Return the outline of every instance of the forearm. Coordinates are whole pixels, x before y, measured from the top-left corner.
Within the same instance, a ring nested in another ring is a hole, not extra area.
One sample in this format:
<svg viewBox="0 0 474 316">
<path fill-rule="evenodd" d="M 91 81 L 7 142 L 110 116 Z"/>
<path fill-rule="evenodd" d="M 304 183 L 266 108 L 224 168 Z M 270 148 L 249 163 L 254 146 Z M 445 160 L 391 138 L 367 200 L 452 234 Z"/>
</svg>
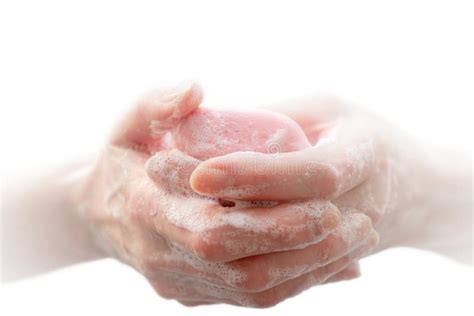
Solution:
<svg viewBox="0 0 474 316">
<path fill-rule="evenodd" d="M 473 229 L 472 214 L 472 161 L 470 155 L 466 153 L 453 153 L 437 151 L 433 151 L 433 159 L 430 165 L 431 169 L 424 182 L 426 188 L 432 190 L 426 194 L 426 202 L 429 215 L 418 240 L 415 241 L 414 246 L 437 252 L 467 263 L 472 264 Z"/>
<path fill-rule="evenodd" d="M 383 247 L 394 246 L 409 246 L 436 252 L 472 265 L 473 228 L 472 215 L 472 162 L 469 153 L 456 153 L 431 148 L 422 151 L 418 149 L 404 155 L 411 161 L 404 163 L 410 166 L 401 178 L 410 179 L 406 181 L 400 181 L 400 185 L 405 187 L 405 196 L 398 196 L 399 202 L 394 210 L 381 225 L 382 232 L 387 232 Z"/>
<path fill-rule="evenodd" d="M 3 187 L 3 199 L 1 214 L 1 247 L 2 281 L 14 280 L 35 275 L 73 264 L 96 259 L 103 257 L 102 252 L 98 250 L 86 227 L 77 215 L 76 206 L 71 202 L 70 193 L 77 180 L 74 175 L 82 166 L 76 164 L 37 176 L 11 177 L 4 180 Z"/>
</svg>

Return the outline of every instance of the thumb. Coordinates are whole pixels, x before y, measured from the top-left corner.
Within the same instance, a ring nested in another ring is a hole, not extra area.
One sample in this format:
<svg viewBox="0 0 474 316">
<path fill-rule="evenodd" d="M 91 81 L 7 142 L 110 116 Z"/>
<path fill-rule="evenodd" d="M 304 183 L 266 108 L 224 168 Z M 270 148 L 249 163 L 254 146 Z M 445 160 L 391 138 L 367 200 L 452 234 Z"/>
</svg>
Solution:
<svg viewBox="0 0 474 316">
<path fill-rule="evenodd" d="M 212 158 L 201 163 L 193 172 L 190 179 L 192 188 L 199 194 L 233 200 L 243 199 L 285 201 L 292 200 L 318 198 L 323 199 L 334 198 L 352 189 L 369 178 L 378 165 L 382 155 L 383 147 L 378 139 L 378 133 L 365 118 L 354 118 L 340 120 L 329 132 L 327 140 L 313 147 L 299 151 L 274 154 L 267 154 L 251 152 L 236 152 L 222 156 Z"/>
<path fill-rule="evenodd" d="M 133 148 L 139 151 L 150 153 L 156 149 L 162 147 L 166 133 L 172 129 L 181 119 L 199 107 L 202 100 L 202 89 L 198 84 L 191 82 L 186 82 L 177 86 L 159 89 L 150 92 L 141 97 L 136 104 L 118 125 L 112 137 L 111 144 L 124 147 Z"/>
</svg>

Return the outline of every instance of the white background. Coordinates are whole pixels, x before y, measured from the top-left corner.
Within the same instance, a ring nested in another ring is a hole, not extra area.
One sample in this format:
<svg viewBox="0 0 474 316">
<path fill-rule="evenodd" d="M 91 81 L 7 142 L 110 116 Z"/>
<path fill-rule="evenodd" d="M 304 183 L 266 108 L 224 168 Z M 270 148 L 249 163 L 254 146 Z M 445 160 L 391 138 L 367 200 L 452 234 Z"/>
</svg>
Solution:
<svg viewBox="0 0 474 316">
<path fill-rule="evenodd" d="M 78 155 L 95 152 L 103 142 L 115 120 L 139 94 L 152 88 L 186 79 L 194 79 L 202 82 L 206 95 L 205 104 L 211 106 L 251 106 L 287 98 L 317 93 L 332 93 L 371 108 L 425 141 L 469 151 L 473 131 L 471 109 L 474 105 L 474 10 L 470 1 L 281 1 L 88 1 L 2 1 L 0 7 L 0 95 L 2 138 L 1 171 L 9 173 L 72 159 Z M 312 289 L 269 310 L 246 310 L 222 305 L 189 309 L 156 296 L 143 278 L 130 269 L 112 261 L 105 261 L 73 267 L 47 275 L 2 287 L 1 307 L 3 315 L 64 314 L 166 315 L 173 313 L 203 315 L 236 315 L 244 311 L 249 314 L 286 315 L 334 315 L 361 314 L 368 315 L 431 314 L 472 315 L 473 270 L 436 255 L 407 249 L 395 249 L 362 260 L 363 276 L 357 280 Z"/>
</svg>

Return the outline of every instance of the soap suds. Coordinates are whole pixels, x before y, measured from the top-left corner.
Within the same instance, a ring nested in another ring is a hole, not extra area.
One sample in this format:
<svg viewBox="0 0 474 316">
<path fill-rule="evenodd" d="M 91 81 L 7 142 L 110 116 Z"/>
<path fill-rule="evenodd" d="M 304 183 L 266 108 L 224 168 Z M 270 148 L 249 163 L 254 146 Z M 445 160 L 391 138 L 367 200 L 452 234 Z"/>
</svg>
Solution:
<svg viewBox="0 0 474 316">
<path fill-rule="evenodd" d="M 359 213 L 354 213 L 345 213 L 343 217 L 341 222 L 337 228 L 337 231 L 343 239 L 346 245 L 354 245 L 358 241 L 360 241 L 362 236 L 361 232 L 358 228 L 361 226 L 364 221 L 367 221 L 367 216 Z M 344 208 L 343 212 L 347 212 L 348 210 Z"/>
<path fill-rule="evenodd" d="M 287 280 L 295 278 L 302 275 L 306 273 L 310 267 L 309 265 L 294 265 L 296 266 L 278 268 L 272 267 L 268 270 L 268 274 L 271 280 L 267 286 L 267 288 L 273 287 Z"/>
<path fill-rule="evenodd" d="M 183 200 L 178 198 L 168 198 L 162 208 L 164 215 L 169 222 L 175 225 L 186 229 L 192 232 L 205 232 L 225 225 L 249 231 L 258 232 L 267 231 L 271 229 L 276 232 L 275 235 L 280 235 L 279 229 L 289 229 L 298 230 L 310 226 L 314 226 L 314 221 L 320 220 L 322 215 L 332 207 L 328 202 L 324 201 L 314 200 L 296 203 L 291 205 L 291 209 L 288 209 L 288 215 L 295 219 L 305 219 L 305 221 L 300 223 L 300 227 L 294 223 L 286 224 L 278 221 L 273 217 L 270 216 L 266 217 L 258 216 L 259 214 L 251 211 L 253 207 L 247 208 L 223 208 L 217 211 L 212 211 L 212 205 L 220 207 L 217 201 L 203 197 L 197 196 Z M 248 205 L 253 205 L 250 201 Z"/>
<path fill-rule="evenodd" d="M 169 242 L 171 252 L 163 257 L 164 259 L 170 262 L 184 262 L 188 264 L 199 272 L 203 273 L 206 279 L 218 277 L 217 282 L 223 282 L 231 287 L 235 287 L 247 280 L 246 274 L 240 270 L 233 267 L 227 263 L 223 263 L 207 262 L 200 259 L 187 251 L 183 250 L 179 246 Z"/>
</svg>

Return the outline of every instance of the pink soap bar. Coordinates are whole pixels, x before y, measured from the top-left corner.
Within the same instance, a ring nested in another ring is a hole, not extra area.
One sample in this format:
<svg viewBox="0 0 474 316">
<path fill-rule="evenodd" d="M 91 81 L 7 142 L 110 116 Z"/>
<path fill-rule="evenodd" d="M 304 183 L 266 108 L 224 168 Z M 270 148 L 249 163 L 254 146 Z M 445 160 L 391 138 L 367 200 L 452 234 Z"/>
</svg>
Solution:
<svg viewBox="0 0 474 316">
<path fill-rule="evenodd" d="M 311 146 L 301 127 L 294 121 L 285 115 L 265 110 L 253 110 L 239 111 L 199 108 L 180 121 L 173 133 L 174 146 L 185 153 L 195 158 L 203 160 L 239 151 L 251 151 L 265 153 L 289 152 L 301 150 Z"/>
</svg>

